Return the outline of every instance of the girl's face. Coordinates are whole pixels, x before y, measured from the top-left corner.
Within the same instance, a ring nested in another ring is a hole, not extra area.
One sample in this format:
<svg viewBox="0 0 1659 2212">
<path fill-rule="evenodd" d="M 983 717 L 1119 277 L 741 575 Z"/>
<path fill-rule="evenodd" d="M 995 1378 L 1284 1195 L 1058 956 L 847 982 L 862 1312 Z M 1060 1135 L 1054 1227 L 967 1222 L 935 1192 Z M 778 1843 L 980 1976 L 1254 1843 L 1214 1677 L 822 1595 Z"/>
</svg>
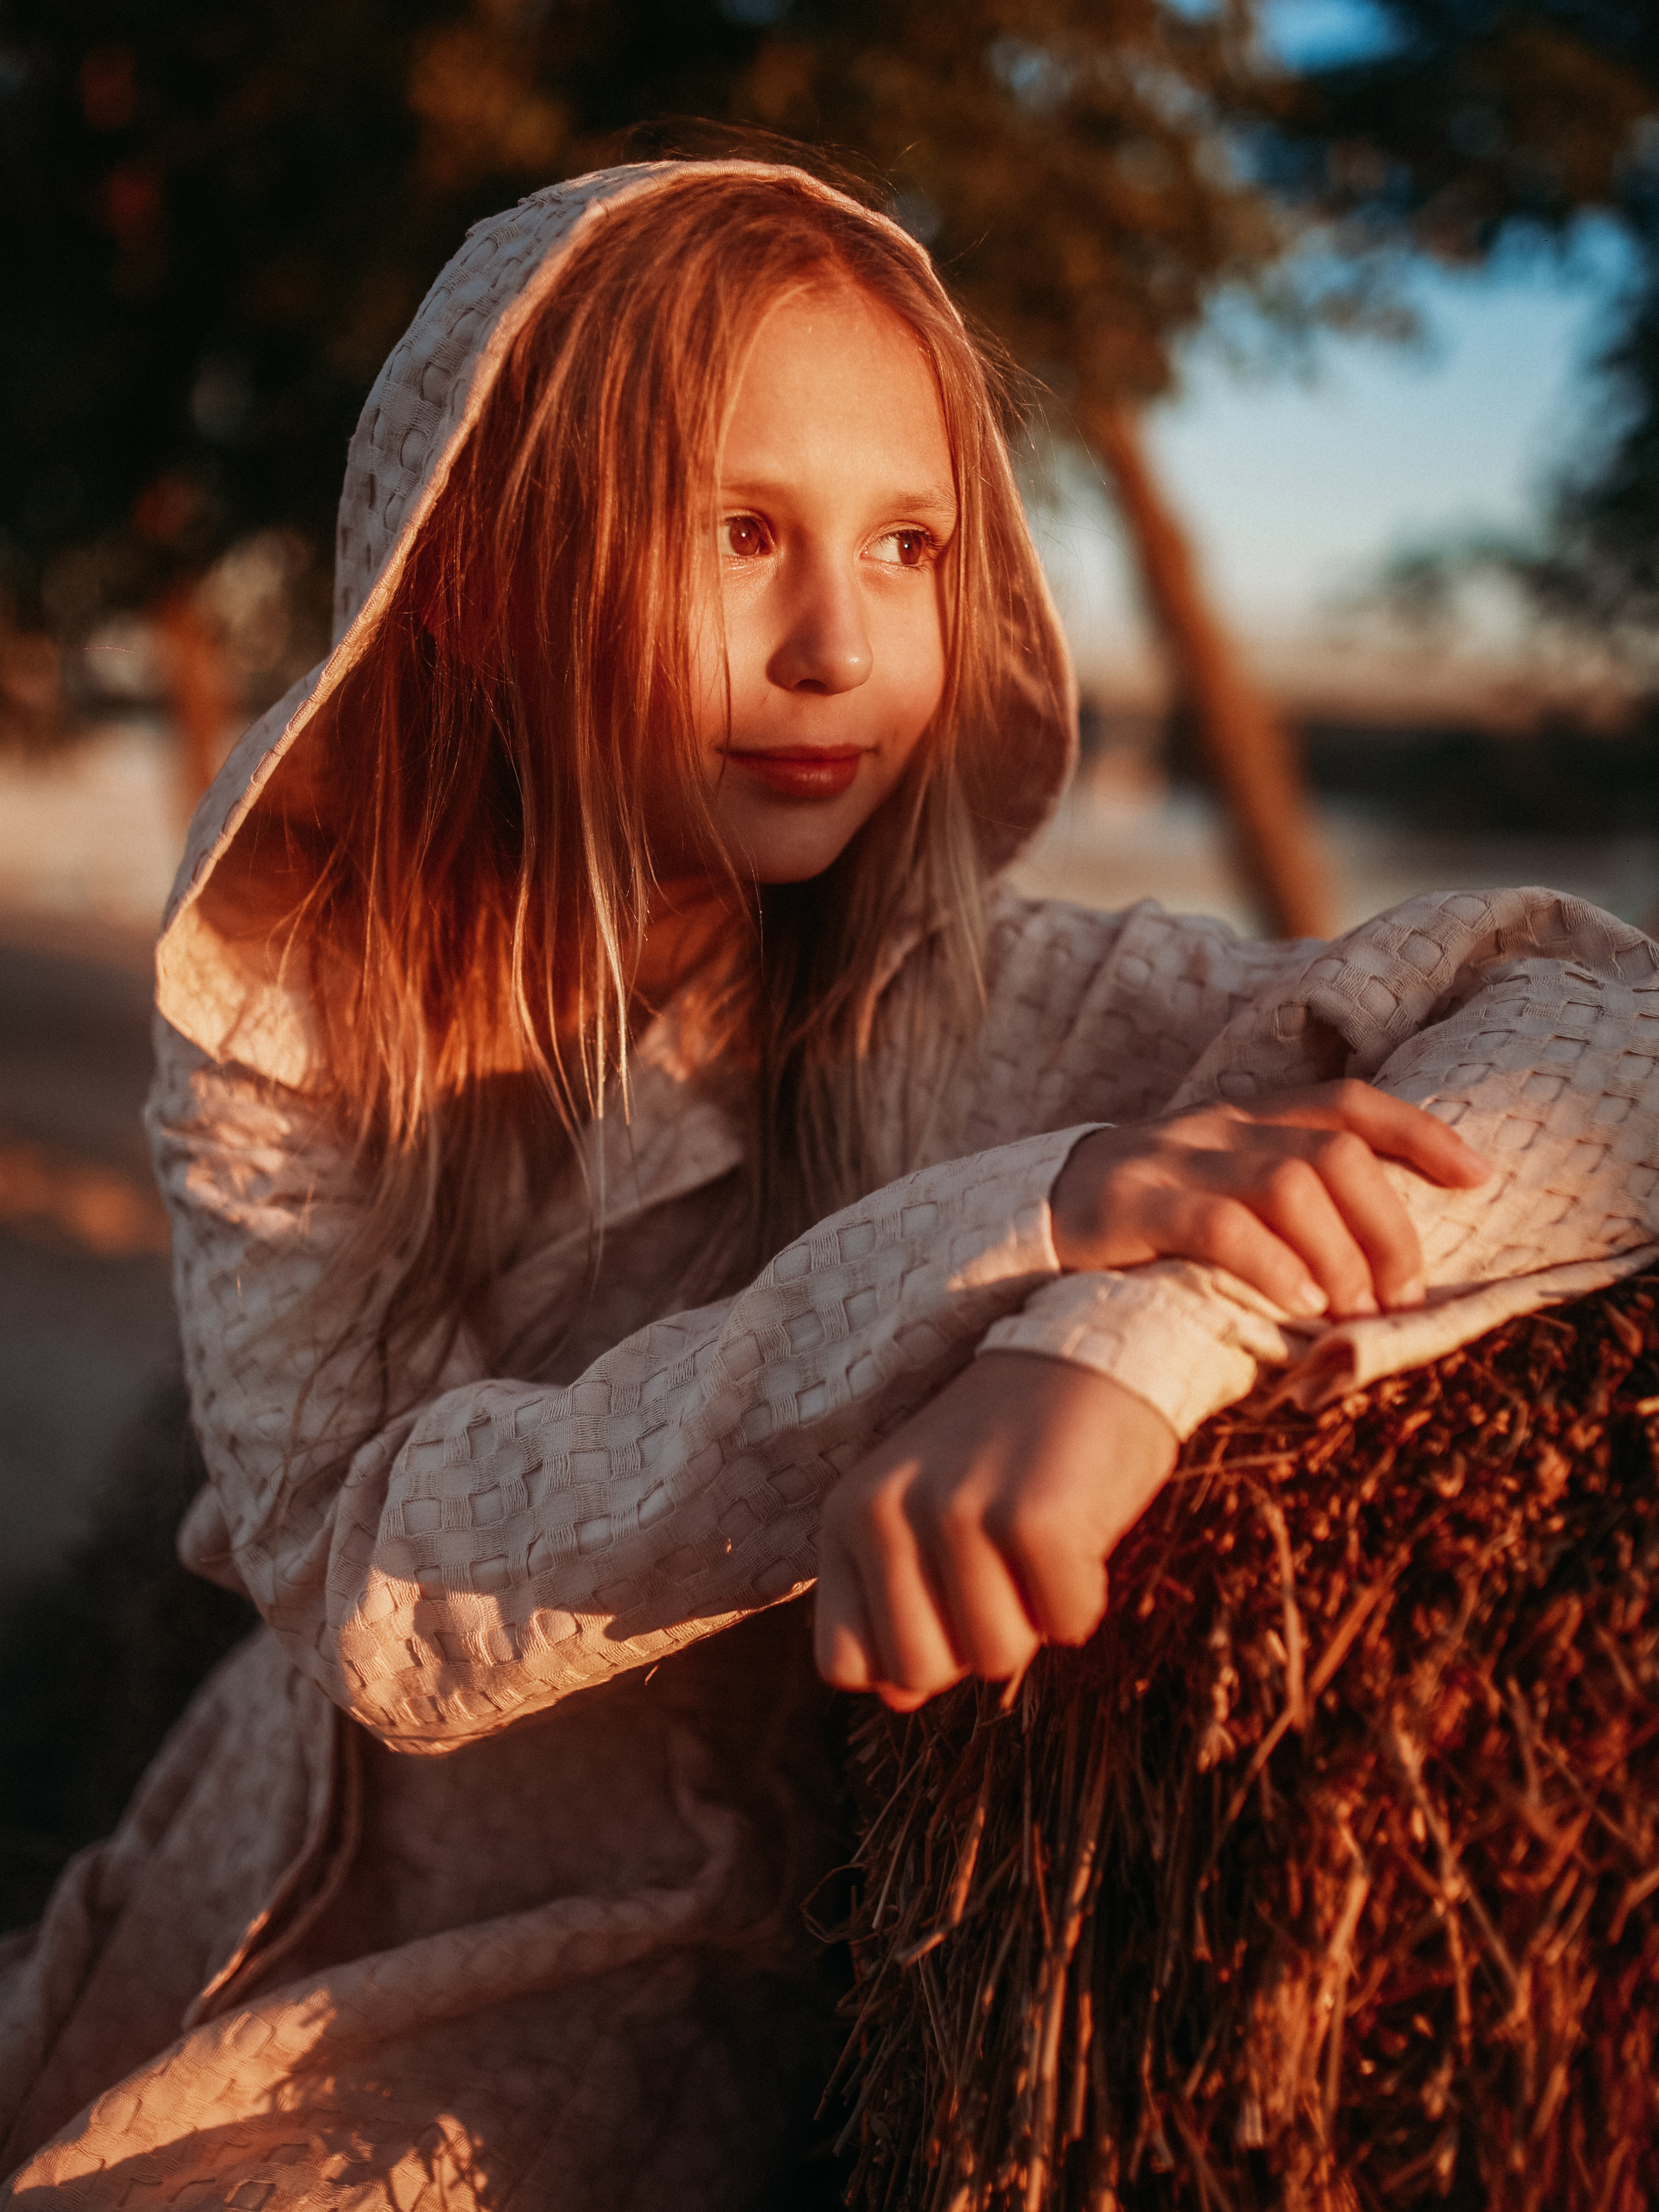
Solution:
<svg viewBox="0 0 1659 2212">
<path fill-rule="evenodd" d="M 726 657 L 713 622 L 696 639 L 699 691 L 696 732 L 717 832 L 737 868 L 761 882 L 802 881 L 827 868 L 891 791 L 939 702 L 945 676 L 941 556 L 957 525 L 951 461 L 936 382 L 917 339 L 891 310 L 845 284 L 786 299 L 763 321 L 738 391 L 721 459 L 718 534 Z"/>
</svg>

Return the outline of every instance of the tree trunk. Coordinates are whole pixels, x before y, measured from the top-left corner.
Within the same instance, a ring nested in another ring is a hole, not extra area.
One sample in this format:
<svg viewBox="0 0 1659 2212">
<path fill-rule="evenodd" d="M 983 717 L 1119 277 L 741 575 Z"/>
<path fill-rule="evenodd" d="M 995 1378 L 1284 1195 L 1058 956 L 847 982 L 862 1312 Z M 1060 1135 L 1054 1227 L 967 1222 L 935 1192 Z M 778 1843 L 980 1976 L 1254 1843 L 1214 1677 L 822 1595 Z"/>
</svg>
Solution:
<svg viewBox="0 0 1659 2212">
<path fill-rule="evenodd" d="M 227 732 L 233 724 L 236 706 L 220 637 L 202 615 L 191 585 L 181 585 L 167 595 L 155 609 L 155 619 L 166 647 L 167 702 L 179 741 L 180 777 L 186 817 L 193 812 L 221 764 Z"/>
<path fill-rule="evenodd" d="M 1138 416 L 1127 406 L 1103 404 L 1082 410 L 1081 425 L 1094 453 L 1106 469 L 1136 549 L 1144 590 L 1173 665 L 1177 691 L 1194 715 L 1201 747 L 1231 817 L 1243 872 L 1270 933 L 1285 936 L 1328 936 L 1332 909 L 1324 863 L 1290 734 L 1258 688 L 1207 599 L 1187 533 L 1166 501 L 1148 462 Z"/>
</svg>

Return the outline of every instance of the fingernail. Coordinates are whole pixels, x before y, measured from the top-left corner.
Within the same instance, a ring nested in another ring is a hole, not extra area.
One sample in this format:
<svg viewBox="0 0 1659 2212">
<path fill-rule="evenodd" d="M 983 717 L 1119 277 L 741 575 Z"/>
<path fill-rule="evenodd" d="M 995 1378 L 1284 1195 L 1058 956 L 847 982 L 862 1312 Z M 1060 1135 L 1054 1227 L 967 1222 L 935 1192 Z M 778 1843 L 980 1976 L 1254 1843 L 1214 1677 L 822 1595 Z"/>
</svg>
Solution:
<svg viewBox="0 0 1659 2212">
<path fill-rule="evenodd" d="M 1398 1289 L 1393 1302 L 1396 1307 L 1419 1307 L 1425 1303 L 1425 1288 L 1422 1279 L 1413 1279 Z"/>
<path fill-rule="evenodd" d="M 1328 1300 L 1323 1291 L 1310 1279 L 1297 1286 L 1291 1300 L 1291 1310 L 1310 1317 L 1323 1314 L 1328 1309 Z"/>
<path fill-rule="evenodd" d="M 1347 1316 L 1352 1318 L 1374 1317 L 1379 1310 L 1376 1299 L 1370 1292 L 1361 1292 L 1352 1301 L 1347 1310 Z"/>
</svg>

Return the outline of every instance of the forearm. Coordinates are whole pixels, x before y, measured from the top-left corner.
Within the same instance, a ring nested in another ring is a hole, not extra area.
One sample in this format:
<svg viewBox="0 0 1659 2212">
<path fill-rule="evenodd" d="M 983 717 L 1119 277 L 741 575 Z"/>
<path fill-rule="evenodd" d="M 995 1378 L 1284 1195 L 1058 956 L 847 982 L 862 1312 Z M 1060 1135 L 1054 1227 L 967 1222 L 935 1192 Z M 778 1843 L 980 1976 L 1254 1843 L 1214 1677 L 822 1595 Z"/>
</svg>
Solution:
<svg viewBox="0 0 1659 2212">
<path fill-rule="evenodd" d="M 222 1552 L 302 1668 L 383 1740 L 409 1750 L 443 1750 L 787 1595 L 814 1577 L 818 1504 L 840 1472 L 963 1367 L 984 1330 L 1056 1272 L 1046 1194 L 1073 1137 L 1070 1132 L 932 1169 L 889 1187 L 791 1245 L 734 1301 L 655 1323 L 613 1348 L 567 1389 L 473 1376 L 378 1430 L 357 1449 L 343 1478 L 304 1480 L 270 1416 L 273 1382 L 252 1364 L 239 1382 L 216 1353 L 213 1376 L 198 1376 L 198 1408 L 216 1483 L 193 1533 L 198 1553 Z M 193 1224 L 196 1316 L 228 1316 L 230 1231 L 216 1262 L 211 1224 Z M 353 1409 L 339 1405 L 331 1418 L 348 1434 Z"/>
<path fill-rule="evenodd" d="M 1113 1376 L 1159 1407 L 1182 1434 L 1251 1387 L 1261 1362 L 1290 1368 L 1290 1389 L 1308 1402 L 1442 1352 L 1525 1308 L 1584 1289 L 1643 1263 L 1659 1243 L 1659 1130 L 1644 1040 L 1659 1053 L 1659 993 L 1637 961 L 1630 976 L 1534 957 L 1474 978 L 1462 1005 L 1403 1042 L 1373 1073 L 1376 1085 L 1448 1121 L 1492 1164 L 1488 1180 L 1472 1189 L 1443 1188 L 1396 1165 L 1386 1168 L 1420 1243 L 1428 1299 L 1421 1310 L 1327 1325 L 1292 1313 L 1218 1267 L 1169 1260 L 1122 1272 L 1074 1276 L 1036 1293 L 1026 1311 L 994 1327 L 987 1346 L 1067 1357 Z M 1231 1073 L 1256 1085 L 1271 1056 L 1261 1044 L 1254 1054 L 1235 1055 Z"/>
</svg>

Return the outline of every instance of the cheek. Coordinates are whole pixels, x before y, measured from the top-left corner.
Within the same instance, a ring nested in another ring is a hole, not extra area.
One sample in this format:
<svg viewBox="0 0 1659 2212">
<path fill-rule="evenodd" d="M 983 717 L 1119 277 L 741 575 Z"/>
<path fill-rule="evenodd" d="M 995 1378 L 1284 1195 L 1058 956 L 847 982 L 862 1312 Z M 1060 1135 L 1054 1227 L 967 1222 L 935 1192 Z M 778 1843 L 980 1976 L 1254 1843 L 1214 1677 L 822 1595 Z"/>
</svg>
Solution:
<svg viewBox="0 0 1659 2212">
<path fill-rule="evenodd" d="M 741 595 L 733 594 L 725 602 L 720 619 L 706 618 L 693 627 L 690 661 L 695 733 L 703 750 L 709 753 L 724 743 L 728 731 L 728 711 L 741 723 L 763 708 L 770 687 L 767 673 L 769 649 L 762 611 L 746 604 Z"/>
<path fill-rule="evenodd" d="M 706 612 L 694 618 L 690 626 L 687 664 L 691 688 L 691 701 L 694 732 L 701 742 L 723 728 L 726 702 L 726 658 L 721 622 Z"/>
<path fill-rule="evenodd" d="M 908 619 L 895 624 L 885 642 L 895 725 L 909 744 L 918 740 L 939 707 L 944 691 L 946 671 L 943 625 L 937 599 L 931 597 L 925 609 L 907 610 Z"/>
</svg>

